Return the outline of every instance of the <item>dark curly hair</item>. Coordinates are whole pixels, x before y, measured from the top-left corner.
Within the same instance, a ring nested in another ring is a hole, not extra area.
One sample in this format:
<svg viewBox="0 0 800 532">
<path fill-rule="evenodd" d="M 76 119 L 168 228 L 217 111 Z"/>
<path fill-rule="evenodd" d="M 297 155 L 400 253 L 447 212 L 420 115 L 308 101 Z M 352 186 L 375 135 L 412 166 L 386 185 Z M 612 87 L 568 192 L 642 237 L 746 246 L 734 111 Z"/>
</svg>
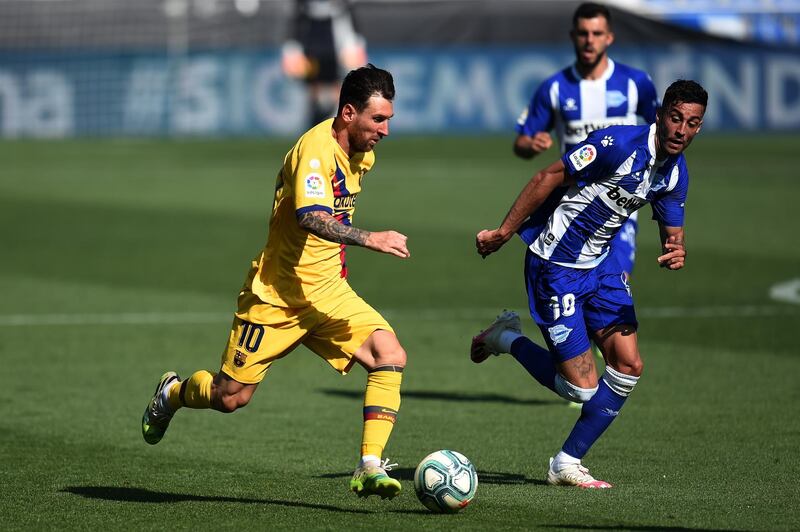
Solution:
<svg viewBox="0 0 800 532">
<path fill-rule="evenodd" d="M 668 109 L 679 103 L 695 103 L 700 104 L 705 108 L 707 105 L 708 95 L 705 89 L 699 84 L 692 80 L 677 80 L 670 85 L 665 92 L 662 104 L 662 109 Z"/>
<path fill-rule="evenodd" d="M 387 71 L 379 68 L 370 63 L 362 67 L 350 71 L 344 79 L 340 93 L 338 110 L 339 114 L 347 103 L 353 105 L 357 111 L 361 111 L 365 108 L 370 97 L 378 95 L 388 100 L 393 100 L 395 93 L 392 75 Z"/>
</svg>

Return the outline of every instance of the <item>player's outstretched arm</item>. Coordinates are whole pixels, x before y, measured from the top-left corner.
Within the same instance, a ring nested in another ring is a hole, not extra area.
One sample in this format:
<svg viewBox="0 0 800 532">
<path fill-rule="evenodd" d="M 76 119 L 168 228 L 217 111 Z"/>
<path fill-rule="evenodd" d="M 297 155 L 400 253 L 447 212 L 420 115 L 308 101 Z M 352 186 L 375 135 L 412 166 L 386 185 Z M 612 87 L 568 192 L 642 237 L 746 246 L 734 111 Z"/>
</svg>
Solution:
<svg viewBox="0 0 800 532">
<path fill-rule="evenodd" d="M 481 230 L 476 237 L 476 245 L 478 253 L 484 258 L 498 250 L 509 240 L 527 218 L 539 207 L 556 188 L 568 184 L 564 163 L 560 159 L 536 174 L 522 190 L 509 211 L 500 227 L 493 230 Z"/>
<path fill-rule="evenodd" d="M 686 253 L 684 237 L 684 231 L 682 227 L 670 227 L 659 224 L 660 233 L 662 245 L 662 255 L 657 259 L 660 266 L 672 270 L 677 270 L 683 268 L 685 264 Z"/>
<path fill-rule="evenodd" d="M 334 218 L 331 214 L 321 211 L 311 211 L 303 214 L 298 217 L 300 227 L 321 238 L 340 244 L 361 246 L 370 249 L 404 258 L 410 257 L 410 253 L 407 248 L 407 237 L 395 231 L 389 231 L 371 232 L 343 224 Z"/>
</svg>

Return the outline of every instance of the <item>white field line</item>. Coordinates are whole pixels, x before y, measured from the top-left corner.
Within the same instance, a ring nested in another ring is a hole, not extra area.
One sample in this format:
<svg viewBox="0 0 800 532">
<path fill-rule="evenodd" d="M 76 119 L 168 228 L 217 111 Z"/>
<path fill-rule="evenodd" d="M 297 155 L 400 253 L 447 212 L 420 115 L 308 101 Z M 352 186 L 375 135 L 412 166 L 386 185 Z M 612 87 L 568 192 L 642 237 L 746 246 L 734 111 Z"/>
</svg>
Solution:
<svg viewBox="0 0 800 532">
<path fill-rule="evenodd" d="M 142 312 L 140 313 L 72 313 L 0 315 L 0 327 L 49 326 L 137 325 L 166 325 L 222 323 L 232 320 L 233 313 L 209 312 Z M 800 309 L 790 305 L 745 305 L 741 306 L 675 307 L 645 307 L 637 310 L 637 317 L 650 319 L 764 317 L 800 314 Z M 492 319 L 502 308 L 487 308 L 423 309 L 379 309 L 387 319 L 410 319 L 426 321 L 467 321 Z M 528 315 L 527 309 L 516 309 L 523 317 Z"/>
</svg>

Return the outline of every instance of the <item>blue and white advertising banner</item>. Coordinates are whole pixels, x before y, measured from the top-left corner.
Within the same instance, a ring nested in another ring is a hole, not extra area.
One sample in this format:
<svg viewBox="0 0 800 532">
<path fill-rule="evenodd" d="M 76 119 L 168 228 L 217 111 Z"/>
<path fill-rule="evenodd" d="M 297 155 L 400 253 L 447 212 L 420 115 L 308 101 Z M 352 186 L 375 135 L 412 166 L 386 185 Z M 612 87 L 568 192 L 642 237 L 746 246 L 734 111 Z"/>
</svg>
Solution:
<svg viewBox="0 0 800 532">
<path fill-rule="evenodd" d="M 90 53 L 85 51 L 0 54 L 0 136 L 7 138 L 130 135 L 290 135 L 303 131 L 309 119 L 304 85 L 283 76 L 277 51 L 201 51 L 175 57 L 162 53 Z M 416 49 L 371 49 L 370 61 L 393 72 L 397 91 L 392 133 L 459 133 L 512 132 L 516 118 L 526 105 L 535 87 L 545 78 L 573 61 L 569 47 Z M 705 126 L 707 130 L 746 131 L 800 131 L 800 55 L 796 51 L 678 46 L 655 48 L 614 46 L 613 58 L 649 72 L 660 93 L 676 78 L 696 79 L 708 90 L 710 97 Z"/>
</svg>

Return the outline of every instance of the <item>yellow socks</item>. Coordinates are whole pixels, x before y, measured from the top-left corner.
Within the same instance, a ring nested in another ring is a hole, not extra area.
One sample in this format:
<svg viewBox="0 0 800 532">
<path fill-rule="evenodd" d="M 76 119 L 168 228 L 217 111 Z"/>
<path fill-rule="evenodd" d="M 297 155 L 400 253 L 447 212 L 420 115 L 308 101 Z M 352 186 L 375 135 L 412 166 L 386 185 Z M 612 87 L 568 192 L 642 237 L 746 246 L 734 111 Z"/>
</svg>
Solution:
<svg viewBox="0 0 800 532">
<path fill-rule="evenodd" d="M 372 370 L 368 374 L 365 396 L 363 414 L 364 423 L 361 450 L 362 456 L 369 455 L 381 457 L 383 450 L 387 443 L 393 427 L 401 401 L 400 392 L 403 368 L 398 366 L 382 366 Z"/>
<path fill-rule="evenodd" d="M 203 370 L 194 373 L 187 379 L 177 384 L 172 386 L 168 392 L 168 401 L 170 406 L 174 411 L 184 406 L 189 408 L 198 409 L 206 409 L 211 408 L 211 385 L 214 375 L 207 371 Z"/>
</svg>

